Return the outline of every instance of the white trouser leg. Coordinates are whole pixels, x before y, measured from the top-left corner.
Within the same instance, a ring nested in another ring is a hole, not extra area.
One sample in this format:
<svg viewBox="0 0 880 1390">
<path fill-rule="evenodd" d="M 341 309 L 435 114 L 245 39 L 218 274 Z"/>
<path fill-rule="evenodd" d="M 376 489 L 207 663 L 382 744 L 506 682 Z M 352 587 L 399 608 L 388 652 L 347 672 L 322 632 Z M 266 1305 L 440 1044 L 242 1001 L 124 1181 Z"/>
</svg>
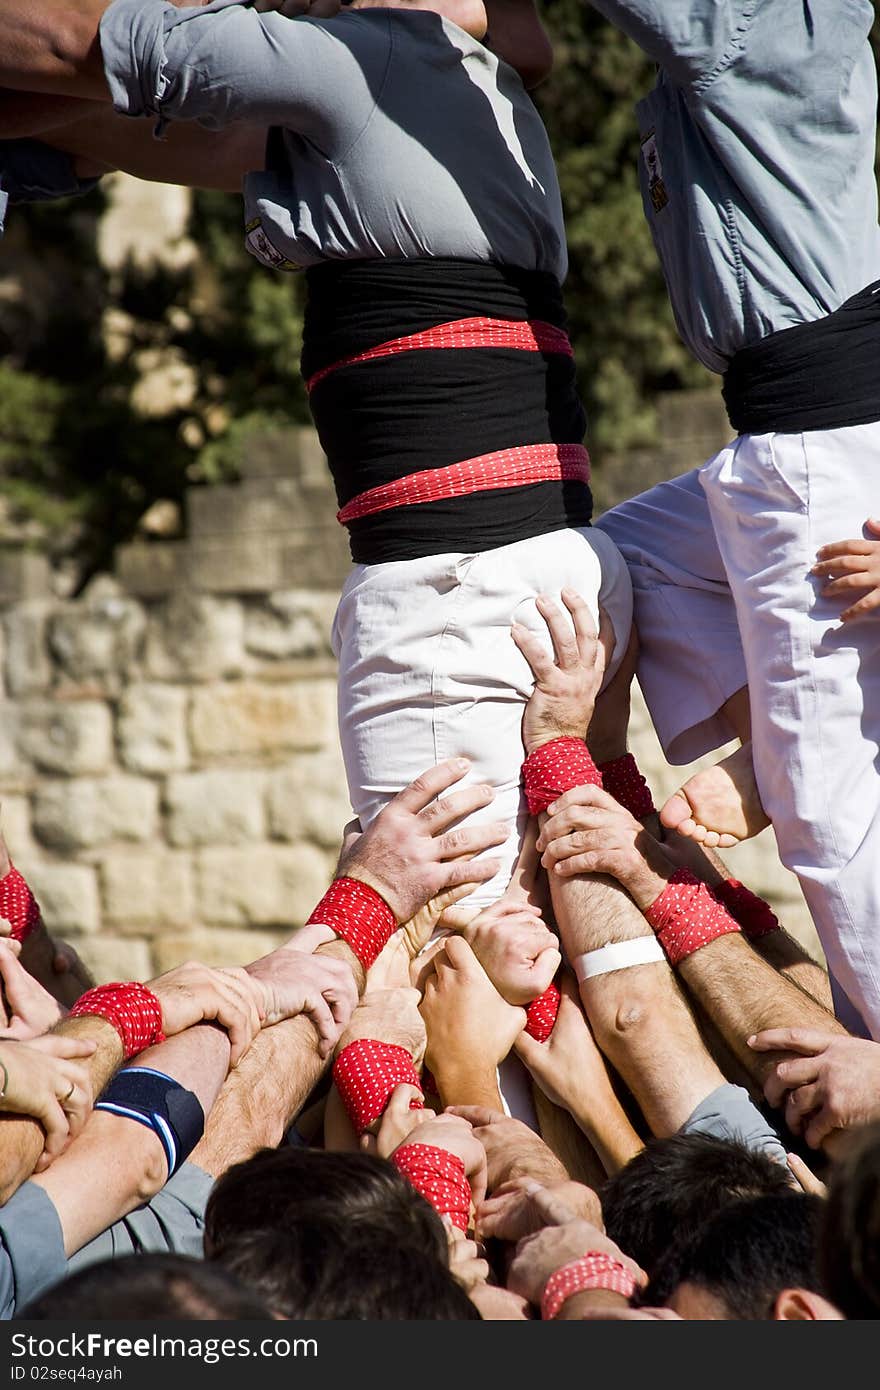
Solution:
<svg viewBox="0 0 880 1390">
<path fill-rule="evenodd" d="M 749 679 L 755 770 L 763 803 L 773 823 L 783 862 L 798 875 L 833 975 L 862 1015 L 874 1038 L 880 1038 L 880 682 L 880 621 L 873 615 L 842 626 L 840 603 L 822 599 L 809 571 L 822 544 L 861 535 L 865 519 L 877 510 L 880 423 L 826 432 L 742 437 L 708 463 L 700 473 L 736 605 Z"/>
<path fill-rule="evenodd" d="M 633 585 L 634 615 L 640 642 L 638 678 L 666 757 L 671 764 L 687 764 L 734 738 L 736 733 L 720 710 L 726 700 L 747 682 L 735 610 L 698 470 L 658 485 L 606 512 L 595 525 L 612 537 L 628 564 Z"/>
<path fill-rule="evenodd" d="M 487 781 L 496 791 L 495 801 L 473 819 L 508 821 L 512 833 L 499 852 L 503 868 L 468 900 L 476 906 L 487 906 L 505 890 L 518 855 L 527 814 L 520 796 L 522 710 L 534 684 L 530 669 L 511 639 L 510 626 L 515 619 L 548 636 L 533 600 L 542 592 L 558 600 L 562 587 L 575 588 L 586 600 L 596 621 L 600 601 L 613 623 L 616 640 L 609 678 L 626 648 L 631 622 L 631 591 L 626 566 L 611 539 L 591 528 L 564 530 L 473 555 L 448 555 L 356 568 L 345 586 L 334 625 L 334 646 L 339 662 L 339 728 L 353 809 L 363 824 L 369 823 L 388 800 L 422 771 L 447 757 L 466 756 L 473 765 L 463 784 Z"/>
</svg>

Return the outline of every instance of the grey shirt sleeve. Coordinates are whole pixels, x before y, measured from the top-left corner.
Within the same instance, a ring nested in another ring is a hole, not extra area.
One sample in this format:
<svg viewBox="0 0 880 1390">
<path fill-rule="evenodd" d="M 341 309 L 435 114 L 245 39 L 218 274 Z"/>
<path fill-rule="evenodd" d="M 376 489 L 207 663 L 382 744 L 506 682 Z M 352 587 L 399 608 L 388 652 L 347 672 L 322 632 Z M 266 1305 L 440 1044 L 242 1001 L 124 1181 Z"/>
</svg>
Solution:
<svg viewBox="0 0 880 1390">
<path fill-rule="evenodd" d="M 746 34 L 759 0 L 590 0 L 595 9 L 637 43 L 679 86 L 695 86 L 710 79 L 730 61 Z"/>
<path fill-rule="evenodd" d="M 71 156 L 34 139 L 0 140 L 0 234 L 2 230 L 7 204 L 58 199 L 88 192 L 99 182 L 98 178 L 81 179 L 77 177 Z"/>
<path fill-rule="evenodd" d="M 391 54 L 391 25 L 360 24 L 356 13 L 330 20 L 288 19 L 277 13 L 259 14 L 235 0 L 219 0 L 200 8 L 182 10 L 161 0 L 114 0 L 101 19 L 100 38 L 106 76 L 116 111 L 131 116 L 156 115 L 163 121 L 177 118 L 195 120 L 214 130 L 238 120 L 284 127 L 313 141 L 323 152 L 333 154 L 353 144 L 373 114 Z"/>
<path fill-rule="evenodd" d="M 0 1319 L 10 1319 L 16 1310 L 65 1277 L 67 1270 L 62 1228 L 54 1204 L 41 1188 L 29 1182 L 22 1185 L 0 1210 Z"/>
<path fill-rule="evenodd" d="M 74 1271 L 104 1259 L 145 1252 L 172 1252 L 200 1258 L 202 1254 L 205 1207 L 215 1179 L 194 1164 L 185 1163 L 149 1203 L 135 1210 L 84 1246 L 71 1257 L 70 1270 Z"/>
</svg>

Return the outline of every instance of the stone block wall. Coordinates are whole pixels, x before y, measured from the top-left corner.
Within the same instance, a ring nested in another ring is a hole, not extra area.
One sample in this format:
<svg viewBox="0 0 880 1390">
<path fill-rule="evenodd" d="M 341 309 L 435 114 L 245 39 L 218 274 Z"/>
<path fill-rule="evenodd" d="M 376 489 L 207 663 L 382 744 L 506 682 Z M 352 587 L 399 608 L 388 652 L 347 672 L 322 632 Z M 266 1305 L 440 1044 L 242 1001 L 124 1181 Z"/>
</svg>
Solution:
<svg viewBox="0 0 880 1390">
<path fill-rule="evenodd" d="M 76 600 L 53 598 L 46 562 L 27 551 L 0 553 L 0 803 L 0 820 L 13 857 L 34 888 L 48 925 L 74 942 L 98 978 L 147 977 L 193 956 L 214 964 L 239 964 L 265 951 L 305 920 L 331 876 L 349 807 L 336 735 L 335 668 L 328 639 L 338 591 L 349 564 L 344 536 L 334 520 L 335 502 L 314 434 L 300 429 L 281 432 L 239 484 L 190 492 L 186 541 L 135 541 L 118 552 L 115 576 L 99 576 Z M 810 945 L 816 942 L 796 881 L 780 867 L 770 832 L 729 854 L 734 873 L 773 901 L 785 921 Z M 687 770 L 666 768 L 643 705 L 635 700 L 632 744 L 658 800 L 679 786 Z M 699 397 L 692 424 L 679 420 L 678 435 L 701 449 L 709 438 L 710 406 Z M 622 496 L 636 490 L 634 476 L 623 464 L 608 486 Z"/>
</svg>

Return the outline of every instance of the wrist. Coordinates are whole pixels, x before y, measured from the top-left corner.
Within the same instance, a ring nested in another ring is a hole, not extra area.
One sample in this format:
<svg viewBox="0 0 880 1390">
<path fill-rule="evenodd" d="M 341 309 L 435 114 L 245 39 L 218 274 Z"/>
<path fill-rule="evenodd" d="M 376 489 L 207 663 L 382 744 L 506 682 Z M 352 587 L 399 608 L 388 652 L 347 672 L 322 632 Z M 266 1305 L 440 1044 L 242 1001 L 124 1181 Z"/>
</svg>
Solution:
<svg viewBox="0 0 880 1390">
<path fill-rule="evenodd" d="M 338 939 L 337 935 L 330 926 L 316 922 L 298 929 L 294 935 L 278 949 L 292 950 L 302 953 L 312 954 L 321 946 L 326 945 Z"/>
<path fill-rule="evenodd" d="M 541 1303 L 542 1320 L 556 1319 L 564 1305 L 576 1295 L 594 1291 L 610 1292 L 628 1302 L 635 1288 L 635 1279 L 630 1269 L 618 1258 L 604 1251 L 592 1250 L 581 1257 L 567 1262 L 551 1273 L 544 1286 Z"/>
<path fill-rule="evenodd" d="M 604 1309 L 615 1310 L 631 1306 L 629 1299 L 614 1291 L 603 1289 L 592 1289 L 576 1292 L 565 1300 L 555 1318 L 556 1321 L 573 1320 L 581 1320 L 601 1313 Z"/>
<path fill-rule="evenodd" d="M 474 1067 L 473 1058 L 461 1063 L 442 1061 L 436 1066 L 429 1062 L 429 1066 L 440 1097 L 444 1105 L 478 1105 L 498 1110 L 503 1108 L 498 1088 L 496 1066 L 482 1064 Z"/>
</svg>

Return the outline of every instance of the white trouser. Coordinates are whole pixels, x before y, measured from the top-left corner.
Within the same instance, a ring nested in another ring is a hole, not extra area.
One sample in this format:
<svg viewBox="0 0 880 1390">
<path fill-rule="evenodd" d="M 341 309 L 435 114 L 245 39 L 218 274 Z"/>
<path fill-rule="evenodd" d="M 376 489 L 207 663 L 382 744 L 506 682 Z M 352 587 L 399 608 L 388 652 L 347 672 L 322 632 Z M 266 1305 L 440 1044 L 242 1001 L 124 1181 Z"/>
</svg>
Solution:
<svg viewBox="0 0 880 1390">
<path fill-rule="evenodd" d="M 755 770 L 763 804 L 773 823 L 783 862 L 798 875 L 833 975 L 862 1016 L 873 1037 L 880 1038 L 880 623 L 872 614 L 845 625 L 840 623 L 841 601 L 821 598 L 821 582 L 809 574 L 820 546 L 863 534 L 864 520 L 876 512 L 880 470 L 880 423 L 828 431 L 741 437 L 704 466 L 700 474 L 737 611 L 749 681 Z"/>
<path fill-rule="evenodd" d="M 344 588 L 333 627 L 333 647 L 339 662 L 339 726 L 352 806 L 364 826 L 370 822 L 390 798 L 428 767 L 449 757 L 466 756 L 473 765 L 459 786 L 487 782 L 495 789 L 495 801 L 472 817 L 472 821 L 503 820 L 512 827 L 506 844 L 490 853 L 503 861 L 500 871 L 467 900 L 479 908 L 495 901 L 509 884 L 528 816 L 520 792 L 522 714 L 533 685 L 532 673 L 510 637 L 511 622 L 519 621 L 550 641 L 534 601 L 541 592 L 559 601 L 560 589 L 570 586 L 584 597 L 596 622 L 600 602 L 614 626 L 615 649 L 606 680 L 616 668 L 628 641 L 632 612 L 631 588 L 625 563 L 610 538 L 591 528 L 571 528 L 475 554 L 448 554 L 354 568 Z"/>
<path fill-rule="evenodd" d="M 634 617 L 639 636 L 638 679 L 667 760 L 676 765 L 688 764 L 734 738 L 735 732 L 720 710 L 728 698 L 748 682 L 735 608 L 697 469 L 689 473 L 663 483 L 605 513 L 595 525 L 612 537 L 628 563 L 633 587 Z"/>
<path fill-rule="evenodd" d="M 642 655 L 639 676 L 664 746 L 681 762 L 700 755 L 732 736 L 718 716 L 719 705 L 747 680 L 749 685 L 755 769 L 763 804 L 773 822 L 782 861 L 798 875 L 834 978 L 861 1014 L 874 1037 L 880 1037 L 880 787 L 877 759 L 880 736 L 880 620 L 871 616 L 843 626 L 839 620 L 842 603 L 823 600 L 809 571 L 822 544 L 862 535 L 864 520 L 878 509 L 874 468 L 880 460 L 880 424 L 825 432 L 740 437 L 699 470 L 656 488 L 607 514 L 599 524 L 615 538 L 630 561 Z"/>
</svg>

